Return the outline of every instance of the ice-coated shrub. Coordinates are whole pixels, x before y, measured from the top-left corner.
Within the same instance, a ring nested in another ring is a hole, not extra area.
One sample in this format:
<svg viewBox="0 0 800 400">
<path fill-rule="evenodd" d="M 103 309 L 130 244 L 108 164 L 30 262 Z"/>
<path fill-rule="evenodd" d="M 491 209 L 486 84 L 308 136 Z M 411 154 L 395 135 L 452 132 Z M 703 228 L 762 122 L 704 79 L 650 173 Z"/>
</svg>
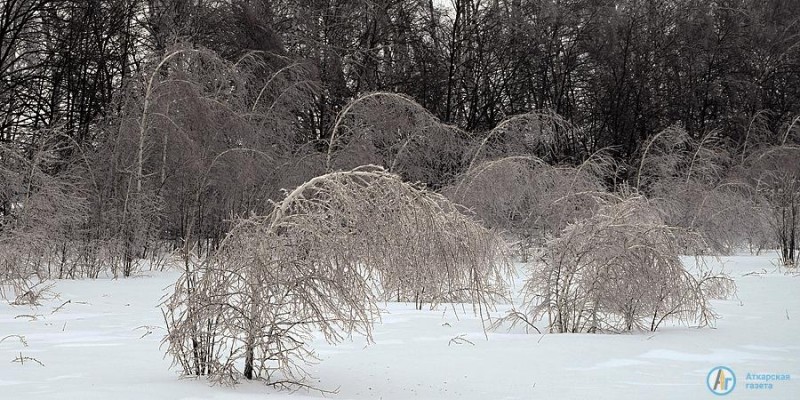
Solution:
<svg viewBox="0 0 800 400">
<path fill-rule="evenodd" d="M 434 188 L 439 188 L 451 182 L 465 166 L 464 151 L 468 142 L 468 135 L 456 127 L 443 123 L 426 109 L 407 96 L 401 94 L 385 92 L 371 92 L 363 95 L 349 102 L 338 115 L 333 126 L 329 143 L 326 166 L 329 170 L 348 169 L 367 164 L 379 165 L 411 182 L 423 182 Z"/>
<path fill-rule="evenodd" d="M 356 332 L 371 338 L 372 324 L 379 319 L 378 303 L 381 297 L 413 297 L 418 307 L 423 303 L 460 302 L 472 303 L 476 314 L 480 314 L 505 292 L 505 280 L 509 273 L 502 241 L 442 196 L 402 181 L 398 176 L 374 167 L 362 167 L 348 172 L 334 172 L 314 178 L 295 189 L 267 215 L 248 218 L 236 223 L 216 254 L 197 268 L 188 268 L 175 286 L 175 292 L 164 304 L 168 351 L 187 375 L 205 375 L 222 382 L 261 378 L 271 385 L 284 386 L 304 385 L 306 362 L 316 359 L 309 343 L 313 332 L 319 332 L 333 344 Z"/>
<path fill-rule="evenodd" d="M 0 146 L 0 298 L 20 303 L 25 302 L 34 303 L 39 296 L 39 290 L 48 285 L 40 285 L 41 281 L 57 277 L 61 278 L 83 276 L 88 268 L 81 249 L 87 213 L 87 203 L 84 190 L 68 168 L 64 167 L 62 173 L 52 174 L 47 171 L 53 167 L 54 151 L 45 146 L 32 152 L 32 156 L 28 157 L 21 151 L 10 146 Z"/>
<path fill-rule="evenodd" d="M 704 249 L 701 236 L 665 225 L 660 213 L 644 198 L 636 196 L 619 199 L 601 207 L 594 216 L 570 225 L 557 237 L 547 242 L 540 263 L 533 268 L 524 288 L 525 298 L 524 312 L 511 316 L 535 322 L 544 316 L 549 323 L 549 330 L 555 332 L 615 332 L 637 330 L 655 330 L 665 321 L 670 319 L 685 323 L 709 324 L 715 317 L 709 305 L 710 298 L 727 296 L 734 291 L 733 281 L 724 275 L 714 275 L 701 265 L 698 271 L 691 272 L 683 264 L 680 256 L 686 248 Z"/>
<path fill-rule="evenodd" d="M 442 190 L 450 199 L 469 208 L 489 226 L 511 234 L 519 241 L 522 253 L 541 244 L 545 238 L 557 235 L 568 224 L 592 215 L 606 193 L 598 169 L 604 170 L 602 157 L 595 157 L 576 167 L 554 167 L 533 156 L 511 156 L 478 163 L 460 177 L 457 183 Z"/>
</svg>

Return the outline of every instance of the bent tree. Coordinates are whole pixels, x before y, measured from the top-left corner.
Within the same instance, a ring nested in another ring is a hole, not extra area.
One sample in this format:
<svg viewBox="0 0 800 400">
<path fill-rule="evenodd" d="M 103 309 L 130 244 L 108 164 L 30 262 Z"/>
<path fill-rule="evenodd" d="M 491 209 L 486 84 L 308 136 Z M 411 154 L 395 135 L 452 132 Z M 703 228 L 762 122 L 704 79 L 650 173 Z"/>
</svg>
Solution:
<svg viewBox="0 0 800 400">
<path fill-rule="evenodd" d="M 372 166 L 318 176 L 298 187 L 273 207 L 270 214 L 239 220 L 223 242 L 219 251 L 196 268 L 187 270 L 176 284 L 174 293 L 164 304 L 168 350 L 187 375 L 209 375 L 215 381 L 233 383 L 240 379 L 262 379 L 268 384 L 281 387 L 304 385 L 306 363 L 316 359 L 308 343 L 313 333 L 320 332 L 328 342 L 336 343 L 355 333 L 371 338 L 372 324 L 379 319 L 378 301 L 382 295 L 398 292 L 413 295 L 417 303 L 466 302 L 473 304 L 473 312 L 482 315 L 506 290 L 505 278 L 509 274 L 503 242 L 492 232 L 484 228 L 442 196 L 402 181 L 398 176 Z"/>
<path fill-rule="evenodd" d="M 511 156 L 478 163 L 465 172 L 455 184 L 444 188 L 443 193 L 450 199 L 471 209 L 487 225 L 512 235 L 517 241 L 524 258 L 532 250 L 542 245 L 547 238 L 556 235 L 570 223 L 589 217 L 599 205 L 598 199 L 605 191 L 602 185 L 602 174 L 609 170 L 610 164 L 602 153 L 596 153 L 578 167 L 565 166 L 561 167 L 552 166 L 537 157 L 528 155 Z"/>
<path fill-rule="evenodd" d="M 395 93 L 373 92 L 354 99 L 338 114 L 331 132 L 326 160 L 326 170 L 348 169 L 361 165 L 371 164 L 380 165 L 411 182 L 424 182 L 435 190 L 451 182 L 464 167 L 463 152 L 468 143 L 468 135 L 455 126 L 444 124 L 422 106 L 407 96 Z"/>
</svg>

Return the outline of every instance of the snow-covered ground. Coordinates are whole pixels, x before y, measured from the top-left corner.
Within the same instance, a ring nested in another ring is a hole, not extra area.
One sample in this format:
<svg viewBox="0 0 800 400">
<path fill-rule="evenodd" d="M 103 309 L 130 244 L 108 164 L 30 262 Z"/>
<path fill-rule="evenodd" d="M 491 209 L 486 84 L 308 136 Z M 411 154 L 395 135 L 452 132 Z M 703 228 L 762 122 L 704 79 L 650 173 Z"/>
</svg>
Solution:
<svg viewBox="0 0 800 400">
<path fill-rule="evenodd" d="M 700 399 L 717 397 L 706 387 L 706 378 L 712 368 L 725 365 L 734 371 L 738 382 L 729 399 L 800 399 L 800 276 L 776 267 L 774 255 L 723 257 L 724 268 L 737 280 L 738 298 L 713 302 L 720 317 L 714 328 L 664 327 L 659 332 L 615 335 L 570 334 L 525 334 L 521 332 L 490 332 L 486 341 L 479 320 L 460 312 L 457 319 L 450 307 L 416 312 L 411 304 L 389 303 L 383 321 L 375 328 L 375 343 L 368 346 L 361 337 L 334 347 L 320 341 L 314 345 L 323 360 L 310 368 L 318 388 L 340 391 L 325 397 L 337 399 L 607 399 Z M 155 273 L 124 280 L 58 281 L 52 289 L 61 295 L 37 307 L 0 305 L 0 339 L 9 335 L 24 335 L 27 347 L 16 337 L 7 337 L 0 345 L 0 399 L 193 399 L 306 398 L 323 396 L 315 392 L 280 392 L 253 382 L 231 388 L 208 385 L 204 380 L 181 379 L 159 347 L 164 331 L 158 303 L 177 277 L 177 273 Z M 747 389 L 747 374 L 789 374 L 792 380 L 773 382 L 772 389 Z M 13 361 L 22 356 L 23 363 Z"/>
</svg>

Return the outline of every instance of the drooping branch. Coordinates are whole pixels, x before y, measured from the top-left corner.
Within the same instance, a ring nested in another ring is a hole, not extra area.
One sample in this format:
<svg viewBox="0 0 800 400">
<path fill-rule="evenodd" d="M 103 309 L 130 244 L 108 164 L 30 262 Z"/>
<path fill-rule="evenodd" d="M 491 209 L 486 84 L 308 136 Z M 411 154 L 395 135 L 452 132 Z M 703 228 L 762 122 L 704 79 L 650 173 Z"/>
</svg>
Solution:
<svg viewBox="0 0 800 400">
<path fill-rule="evenodd" d="M 165 305 L 169 351 L 187 374 L 208 375 L 223 381 L 259 377 L 268 383 L 289 382 L 300 384 L 307 374 L 302 366 L 315 358 L 307 343 L 312 330 L 319 330 L 329 342 L 335 343 L 356 332 L 371 338 L 372 324 L 379 318 L 378 299 L 400 292 L 418 303 L 464 302 L 473 304 L 475 312 L 485 317 L 484 311 L 505 294 L 506 280 L 509 274 L 503 241 L 442 196 L 402 181 L 398 176 L 371 165 L 348 171 L 333 172 L 313 178 L 292 191 L 265 216 L 247 218 L 236 223 L 216 254 L 196 269 L 186 271 Z"/>
</svg>

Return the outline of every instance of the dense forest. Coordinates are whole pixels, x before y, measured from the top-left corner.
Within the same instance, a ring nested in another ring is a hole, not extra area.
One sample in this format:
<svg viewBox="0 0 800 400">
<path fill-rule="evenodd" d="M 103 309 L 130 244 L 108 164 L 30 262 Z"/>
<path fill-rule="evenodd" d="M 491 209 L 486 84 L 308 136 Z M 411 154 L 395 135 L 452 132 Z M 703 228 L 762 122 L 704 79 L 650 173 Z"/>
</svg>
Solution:
<svg viewBox="0 0 800 400">
<path fill-rule="evenodd" d="M 752 1 L 644 0 L 451 0 L 296 1 L 292 0 L 163 1 L 155 0 L 2 0 L 0 19 L 0 273 L 6 283 L 36 278 L 95 277 L 104 270 L 123 277 L 175 250 L 201 257 L 214 251 L 229 230 L 231 219 L 267 214 L 290 188 L 324 173 L 373 163 L 468 207 L 484 223 L 533 245 L 593 212 L 578 201 L 559 201 L 569 192 L 591 191 L 648 196 L 668 224 L 701 232 L 715 250 L 781 248 L 786 263 L 795 260 L 800 192 L 800 3 L 789 0 Z"/>
</svg>

